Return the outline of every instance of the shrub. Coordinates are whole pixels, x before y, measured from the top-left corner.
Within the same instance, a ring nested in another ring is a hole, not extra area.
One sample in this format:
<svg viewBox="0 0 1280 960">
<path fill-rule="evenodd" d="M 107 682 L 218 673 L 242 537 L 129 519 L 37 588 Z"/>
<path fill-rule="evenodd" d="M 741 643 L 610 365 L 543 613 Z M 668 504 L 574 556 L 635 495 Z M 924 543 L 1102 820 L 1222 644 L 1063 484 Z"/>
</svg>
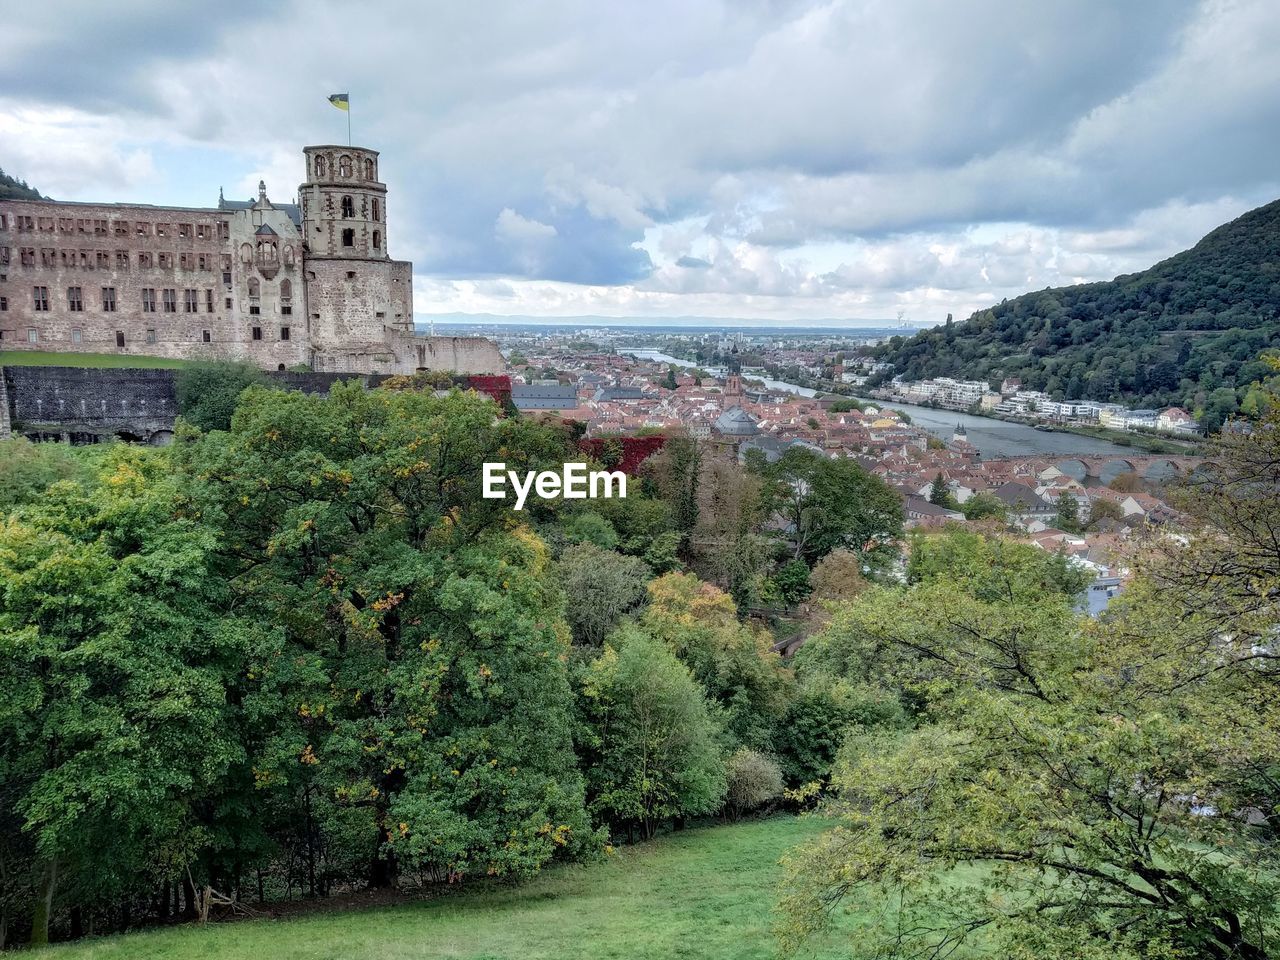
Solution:
<svg viewBox="0 0 1280 960">
<path fill-rule="evenodd" d="M 728 760 L 726 769 L 727 779 L 727 791 L 725 801 L 725 811 L 729 819 L 737 821 L 745 814 L 754 811 L 782 795 L 784 787 L 782 772 L 777 762 L 766 754 L 744 747 L 738 749 Z"/>
</svg>

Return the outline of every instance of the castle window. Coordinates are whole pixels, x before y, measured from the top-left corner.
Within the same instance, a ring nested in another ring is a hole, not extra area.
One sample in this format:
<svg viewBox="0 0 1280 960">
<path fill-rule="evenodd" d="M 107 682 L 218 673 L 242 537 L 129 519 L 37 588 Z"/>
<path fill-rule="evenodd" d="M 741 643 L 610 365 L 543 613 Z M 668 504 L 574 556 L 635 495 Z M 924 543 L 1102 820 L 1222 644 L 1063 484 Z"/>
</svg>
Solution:
<svg viewBox="0 0 1280 960">
<path fill-rule="evenodd" d="M 125 336 L 123 331 L 116 330 L 115 335 L 117 348 L 123 348 L 125 345 Z"/>
<path fill-rule="evenodd" d="M 233 304 L 231 297 L 225 297 L 225 308 L 229 310 L 231 309 Z"/>
<path fill-rule="evenodd" d="M 126 250 L 117 250 L 115 253 L 115 262 L 117 270 L 127 270 L 129 267 L 129 252 Z"/>
<path fill-rule="evenodd" d="M 24 247 L 20 249 L 20 259 L 23 266 L 35 266 L 35 248 Z"/>
<path fill-rule="evenodd" d="M 240 247 L 240 259 L 243 264 L 248 264 L 252 262 L 253 254 L 253 247 L 247 242 L 243 242 Z"/>
<path fill-rule="evenodd" d="M 184 312 L 189 313 L 194 313 L 198 312 L 198 291 L 195 289 L 184 289 Z"/>
<path fill-rule="evenodd" d="M 144 237 L 150 235 L 150 225 L 141 221 L 136 224 L 136 232 L 137 236 Z"/>
<path fill-rule="evenodd" d="M 106 236 L 109 232 L 109 222 L 105 219 L 94 219 L 94 234 L 98 236 Z"/>
<path fill-rule="evenodd" d="M 260 295 L 260 282 L 257 278 L 251 277 L 248 282 L 248 293 L 251 298 L 258 298 Z"/>
<path fill-rule="evenodd" d="M 224 221 L 219 223 L 218 228 L 218 233 L 219 239 L 224 240 L 229 239 L 229 223 Z"/>
<path fill-rule="evenodd" d="M 212 231 L 206 224 L 197 224 L 195 228 L 197 239 L 206 239 L 211 238 Z"/>
<path fill-rule="evenodd" d="M 205 296 L 206 313 L 214 313 L 213 289 L 206 289 L 205 291 L 206 297 Z"/>
<path fill-rule="evenodd" d="M 260 305 L 257 303 L 251 303 L 248 309 L 248 311 L 251 316 L 255 316 L 260 315 Z"/>
<path fill-rule="evenodd" d="M 77 345 L 82 344 L 83 338 L 83 334 L 81 328 L 72 328 L 71 335 L 72 343 Z"/>
<path fill-rule="evenodd" d="M 144 288 L 141 290 L 142 300 L 142 308 L 144 313 L 152 313 L 156 312 L 156 292 L 154 288 Z"/>
<path fill-rule="evenodd" d="M 222 281 L 225 286 L 230 286 L 232 282 L 232 276 L 230 271 L 224 271 L 222 275 Z"/>
<path fill-rule="evenodd" d="M 150 269 L 153 265 L 154 262 L 152 253 L 143 251 L 138 252 L 138 265 L 140 269 Z"/>
<path fill-rule="evenodd" d="M 374 230 L 372 236 L 372 245 L 375 250 L 381 250 L 381 235 L 380 231 Z"/>
<path fill-rule="evenodd" d="M 111 256 L 109 252 L 105 251 L 97 251 L 96 255 L 97 269 L 109 269 Z"/>
<path fill-rule="evenodd" d="M 180 256 L 180 266 L 182 270 L 187 271 L 194 269 L 195 265 L 195 258 L 193 254 L 187 253 L 182 253 Z"/>
<path fill-rule="evenodd" d="M 169 313 L 176 313 L 177 309 L 176 289 L 167 288 L 162 291 L 163 305 L 164 312 Z"/>
<path fill-rule="evenodd" d="M 161 237 L 167 236 L 169 227 L 169 224 L 165 223 L 157 223 L 155 228 L 156 236 Z"/>
<path fill-rule="evenodd" d="M 280 329 L 280 339 L 283 341 L 290 341 L 290 328 L 287 326 L 282 326 Z"/>
<path fill-rule="evenodd" d="M 341 200 L 341 214 L 343 218 L 348 219 L 354 218 L 354 205 L 352 196 L 343 196 Z"/>
<path fill-rule="evenodd" d="M 39 342 L 38 328 L 30 327 L 27 330 L 27 338 L 28 342 L 33 343 Z"/>
<path fill-rule="evenodd" d="M 116 236 L 128 236 L 130 229 L 130 225 L 129 221 L 117 221 L 114 225 L 114 232 Z"/>
<path fill-rule="evenodd" d="M 155 344 L 157 341 L 157 334 L 155 329 L 146 329 L 146 343 L 151 344 Z"/>
<path fill-rule="evenodd" d="M 190 238 L 191 236 L 192 228 L 190 224 L 178 224 L 178 235 L 182 238 Z"/>
<path fill-rule="evenodd" d="M 35 286 L 33 289 L 34 310 L 38 312 L 46 312 L 49 310 L 48 289 L 46 286 Z"/>
<path fill-rule="evenodd" d="M 162 252 L 157 255 L 157 264 L 160 269 L 172 269 L 173 265 L 173 257 L 172 253 Z"/>
<path fill-rule="evenodd" d="M 254 341 L 262 341 L 262 327 L 256 326 L 252 328 L 251 334 Z"/>
<path fill-rule="evenodd" d="M 211 332 L 207 329 L 202 331 L 202 341 L 205 343 L 211 343 Z"/>
<path fill-rule="evenodd" d="M 8 265 L 10 261 L 10 249 L 8 246 L 0 247 L 0 265 Z"/>
<path fill-rule="evenodd" d="M 104 287 L 101 289 L 102 301 L 102 308 L 104 312 L 116 312 L 117 308 L 116 299 L 116 291 L 114 287 Z"/>
<path fill-rule="evenodd" d="M 364 178 L 371 181 L 375 179 L 374 164 L 372 159 L 366 158 L 364 161 L 364 165 L 365 173 Z"/>
<path fill-rule="evenodd" d="M 371 201 L 372 219 L 376 221 L 381 220 L 380 202 L 377 198 Z"/>
<path fill-rule="evenodd" d="M 8 311 L 8 299 L 4 296 L 0 296 L 0 312 Z"/>
<path fill-rule="evenodd" d="M 355 271 L 347 271 L 347 279 L 355 279 L 356 274 Z"/>
<path fill-rule="evenodd" d="M 68 303 L 68 309 L 72 312 L 83 312 L 82 288 L 78 286 L 68 287 L 67 293 Z"/>
<path fill-rule="evenodd" d="M 317 155 L 314 160 L 315 168 L 315 174 L 317 178 L 323 178 L 326 174 L 327 166 L 325 157 L 322 155 Z"/>
<path fill-rule="evenodd" d="M 8 230 L 8 225 L 7 214 L 0 214 L 0 230 Z"/>
<path fill-rule="evenodd" d="M 354 247 L 354 229 L 348 228 L 342 231 L 342 245 L 345 247 Z"/>
<path fill-rule="evenodd" d="M 352 176 L 352 161 L 349 155 L 342 155 L 339 159 L 339 174 L 341 177 L 348 178 Z"/>
</svg>

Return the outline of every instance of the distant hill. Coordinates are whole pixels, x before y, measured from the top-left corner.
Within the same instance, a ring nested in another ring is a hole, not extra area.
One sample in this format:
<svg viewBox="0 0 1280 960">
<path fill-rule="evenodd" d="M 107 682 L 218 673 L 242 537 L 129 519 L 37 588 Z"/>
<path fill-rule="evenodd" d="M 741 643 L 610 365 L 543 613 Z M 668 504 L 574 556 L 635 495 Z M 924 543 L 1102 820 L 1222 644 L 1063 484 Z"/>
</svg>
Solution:
<svg viewBox="0 0 1280 960">
<path fill-rule="evenodd" d="M 41 194 L 22 180 L 17 180 L 4 173 L 3 169 L 0 169 L 0 200 L 9 199 L 42 199 Z"/>
<path fill-rule="evenodd" d="M 1271 373 L 1258 358 L 1263 351 L 1280 347 L 1280 201 L 1275 201 L 1215 229 L 1192 248 L 1140 272 L 1112 280 L 1029 293 L 976 313 L 965 321 L 930 329 L 908 338 L 895 337 L 877 350 L 877 358 L 893 363 L 893 374 L 912 380 L 941 376 L 998 381 L 1004 377 L 1018 377 L 1026 388 L 1044 390 L 1060 398 L 1123 402 L 1146 407 L 1184 406 L 1212 428 L 1243 406 L 1247 412 L 1257 399 L 1250 385 Z"/>
</svg>

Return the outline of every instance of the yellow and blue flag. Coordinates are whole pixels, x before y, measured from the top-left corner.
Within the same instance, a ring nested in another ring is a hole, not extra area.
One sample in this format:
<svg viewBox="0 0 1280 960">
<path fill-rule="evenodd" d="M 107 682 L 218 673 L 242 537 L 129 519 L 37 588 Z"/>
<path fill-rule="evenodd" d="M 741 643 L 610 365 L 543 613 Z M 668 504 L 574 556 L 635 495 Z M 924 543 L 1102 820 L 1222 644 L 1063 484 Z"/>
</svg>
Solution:
<svg viewBox="0 0 1280 960">
<path fill-rule="evenodd" d="M 328 99 L 331 104 L 337 108 L 344 111 L 349 111 L 349 93 L 340 93 L 329 95 Z"/>
</svg>

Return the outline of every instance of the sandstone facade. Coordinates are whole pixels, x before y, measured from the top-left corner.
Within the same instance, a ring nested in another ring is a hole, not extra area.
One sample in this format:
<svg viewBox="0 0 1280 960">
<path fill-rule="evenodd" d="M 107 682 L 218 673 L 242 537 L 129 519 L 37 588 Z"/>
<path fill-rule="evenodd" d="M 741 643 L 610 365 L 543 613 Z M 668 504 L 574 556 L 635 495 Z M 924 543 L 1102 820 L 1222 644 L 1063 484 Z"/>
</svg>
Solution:
<svg viewBox="0 0 1280 960">
<path fill-rule="evenodd" d="M 272 204 L 262 183 L 256 200 L 237 202 L 220 197 L 217 207 L 191 208 L 17 200 L 0 200 L 0 350 L 109 353 L 191 359 L 235 359 L 273 370 L 305 365 L 320 372 L 409 373 L 422 369 L 499 373 L 504 363 L 494 343 L 481 337 L 417 337 L 413 327 L 412 264 L 388 256 L 386 186 L 378 180 L 378 152 L 344 145 L 304 147 L 307 180 L 299 188 L 299 204 Z"/>
</svg>

